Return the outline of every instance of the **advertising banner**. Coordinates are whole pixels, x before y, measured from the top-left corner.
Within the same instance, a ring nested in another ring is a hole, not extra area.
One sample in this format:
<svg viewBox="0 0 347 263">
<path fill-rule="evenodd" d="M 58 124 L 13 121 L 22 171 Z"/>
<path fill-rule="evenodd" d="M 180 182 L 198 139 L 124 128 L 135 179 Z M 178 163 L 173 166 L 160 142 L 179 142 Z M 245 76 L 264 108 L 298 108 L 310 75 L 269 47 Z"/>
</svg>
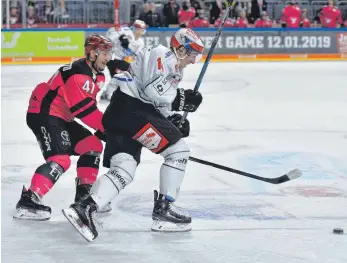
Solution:
<svg viewBox="0 0 347 263">
<path fill-rule="evenodd" d="M 304 30 L 295 30 L 277 29 L 261 30 L 253 29 L 241 30 L 225 29 L 222 34 L 215 49 L 212 57 L 212 61 L 273 61 L 302 60 L 347 60 L 347 30 L 343 29 L 337 30 L 316 29 Z M 28 30 L 19 31 L 2 30 L 2 63 L 68 63 L 77 58 L 84 56 L 84 41 L 87 36 L 94 33 L 105 35 L 106 29 L 102 30 L 98 29 L 93 30 L 69 31 L 66 29 L 59 29 L 43 31 L 34 31 Z M 144 38 L 145 46 L 162 44 L 169 47 L 170 39 L 174 31 L 169 29 L 148 29 Z M 207 54 L 211 46 L 217 30 L 211 29 L 203 30 L 199 29 L 198 31 L 205 45 L 205 55 Z"/>
<path fill-rule="evenodd" d="M 1 32 L 1 48 L 2 58 L 35 58 L 39 57 L 43 58 L 66 57 L 76 57 L 83 56 L 84 52 L 84 32 L 66 31 L 31 32 L 25 32 L 15 31 L 13 32 Z"/>
<path fill-rule="evenodd" d="M 274 31 L 256 31 L 224 31 L 219 40 L 215 50 L 215 54 L 284 54 L 288 53 L 293 54 L 336 54 L 346 49 L 347 45 L 347 41 L 342 39 L 347 38 L 347 32 L 344 33 L 331 31 L 286 31 L 282 30 Z M 145 41 L 146 45 L 152 44 L 156 45 L 160 43 L 168 46 L 172 32 L 150 32 L 152 31 L 146 33 Z M 211 47 L 215 32 L 209 31 L 198 31 L 204 43 L 207 50 Z"/>
<path fill-rule="evenodd" d="M 291 60 L 347 60 L 347 30 L 326 30 L 322 29 L 312 30 L 285 30 L 281 29 L 271 30 L 247 30 L 243 31 L 239 30 L 223 30 L 212 57 L 212 61 L 230 61 L 249 60 L 253 61 L 262 60 L 276 60 L 280 61 Z M 174 31 L 170 30 L 161 30 L 155 31 L 149 29 L 144 37 L 145 46 L 162 44 L 169 47 L 170 39 Z M 205 54 L 207 54 L 211 46 L 216 33 L 216 30 L 207 29 L 198 31 L 205 45 Z"/>
</svg>

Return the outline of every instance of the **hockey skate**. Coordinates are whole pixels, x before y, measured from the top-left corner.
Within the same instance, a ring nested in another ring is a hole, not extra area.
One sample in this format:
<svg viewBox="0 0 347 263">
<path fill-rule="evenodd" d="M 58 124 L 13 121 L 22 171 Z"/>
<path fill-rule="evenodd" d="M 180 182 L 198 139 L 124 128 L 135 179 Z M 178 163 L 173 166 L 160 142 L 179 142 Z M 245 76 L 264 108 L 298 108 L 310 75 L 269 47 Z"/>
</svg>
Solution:
<svg viewBox="0 0 347 263">
<path fill-rule="evenodd" d="M 165 232 L 183 232 L 191 230 L 191 217 L 182 213 L 168 200 L 161 194 L 160 194 L 155 189 L 154 194 L 154 207 L 152 215 L 153 223 L 151 229 L 152 231 Z"/>
<path fill-rule="evenodd" d="M 98 235 L 94 222 L 95 220 L 95 215 L 97 211 L 97 205 L 90 194 L 87 198 L 77 203 L 72 204 L 69 209 L 63 209 L 62 212 L 67 219 L 85 239 L 90 242 L 95 239 Z"/>
<path fill-rule="evenodd" d="M 50 218 L 51 212 L 51 208 L 42 204 L 41 199 L 36 193 L 31 190 L 28 190 L 23 186 L 21 197 L 16 206 L 16 213 L 12 216 L 16 219 L 29 220 L 43 221 L 51 219 Z"/>
<path fill-rule="evenodd" d="M 77 176 L 75 180 L 76 186 L 76 188 L 75 203 L 79 202 L 86 198 L 90 193 L 92 185 L 84 184 L 81 185 L 79 184 L 80 180 Z M 108 203 L 103 207 L 98 210 L 98 213 L 106 213 L 111 211 L 112 210 L 111 203 Z"/>
<path fill-rule="evenodd" d="M 75 179 L 76 188 L 76 192 L 74 202 L 76 203 L 82 201 L 82 200 L 87 198 L 90 193 L 90 192 L 92 185 L 88 184 L 81 184 L 80 186 L 80 180 L 77 176 Z"/>
</svg>

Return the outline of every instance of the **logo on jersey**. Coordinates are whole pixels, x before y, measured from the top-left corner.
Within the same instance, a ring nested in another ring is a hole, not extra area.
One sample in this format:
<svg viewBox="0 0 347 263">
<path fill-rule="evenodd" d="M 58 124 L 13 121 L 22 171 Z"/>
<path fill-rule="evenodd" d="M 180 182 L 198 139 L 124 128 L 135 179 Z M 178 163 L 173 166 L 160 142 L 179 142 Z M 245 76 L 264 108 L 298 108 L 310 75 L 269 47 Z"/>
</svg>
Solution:
<svg viewBox="0 0 347 263">
<path fill-rule="evenodd" d="M 166 77 L 162 76 L 159 76 L 152 84 L 154 88 L 158 93 L 159 95 L 163 95 L 171 86 L 171 84 Z"/>
<path fill-rule="evenodd" d="M 52 140 L 51 139 L 50 134 L 49 134 L 44 126 L 41 126 L 41 131 L 43 136 L 45 147 L 46 145 L 46 151 L 51 151 L 51 146 L 50 144 Z"/>
<path fill-rule="evenodd" d="M 168 140 L 155 128 L 149 123 L 143 127 L 134 137 L 133 135 L 133 139 L 138 141 L 139 142 L 145 147 L 155 153 L 159 151 L 165 147 L 168 143 Z"/>
<path fill-rule="evenodd" d="M 174 52 L 170 51 L 165 54 L 165 58 L 166 58 L 170 57 L 173 53 Z"/>
<path fill-rule="evenodd" d="M 172 78 L 171 84 L 174 85 L 178 84 L 181 80 L 181 76 L 179 75 L 173 75 Z"/>
<path fill-rule="evenodd" d="M 65 146 L 71 146 L 71 144 L 69 134 L 66 130 L 65 130 L 61 132 L 61 138 L 63 139 L 62 144 Z"/>
</svg>

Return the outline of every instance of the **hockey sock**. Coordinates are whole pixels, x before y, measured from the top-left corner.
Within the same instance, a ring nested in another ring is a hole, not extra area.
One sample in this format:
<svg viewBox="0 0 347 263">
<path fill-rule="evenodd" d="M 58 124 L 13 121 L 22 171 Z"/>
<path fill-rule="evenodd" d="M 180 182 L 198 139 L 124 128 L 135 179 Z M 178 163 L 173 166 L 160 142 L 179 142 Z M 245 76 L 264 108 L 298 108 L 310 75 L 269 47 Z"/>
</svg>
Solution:
<svg viewBox="0 0 347 263">
<path fill-rule="evenodd" d="M 47 159 L 47 162 L 38 167 L 33 175 L 29 189 L 38 194 L 41 198 L 52 188 L 55 183 L 59 178 L 69 167 L 71 163 L 70 157 L 67 155 L 57 155 Z"/>
</svg>

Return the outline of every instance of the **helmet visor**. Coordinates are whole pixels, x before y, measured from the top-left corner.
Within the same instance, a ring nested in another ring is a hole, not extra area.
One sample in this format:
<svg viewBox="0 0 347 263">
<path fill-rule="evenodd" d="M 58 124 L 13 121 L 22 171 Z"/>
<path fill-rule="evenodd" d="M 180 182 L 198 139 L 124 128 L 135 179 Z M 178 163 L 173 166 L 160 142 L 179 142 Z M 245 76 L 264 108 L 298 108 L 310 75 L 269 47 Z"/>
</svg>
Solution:
<svg viewBox="0 0 347 263">
<path fill-rule="evenodd" d="M 186 50 L 186 54 L 191 57 L 194 57 L 195 59 L 195 63 L 197 63 L 201 60 L 202 56 L 203 48 L 194 43 L 191 42 L 184 45 L 184 46 Z"/>
</svg>

